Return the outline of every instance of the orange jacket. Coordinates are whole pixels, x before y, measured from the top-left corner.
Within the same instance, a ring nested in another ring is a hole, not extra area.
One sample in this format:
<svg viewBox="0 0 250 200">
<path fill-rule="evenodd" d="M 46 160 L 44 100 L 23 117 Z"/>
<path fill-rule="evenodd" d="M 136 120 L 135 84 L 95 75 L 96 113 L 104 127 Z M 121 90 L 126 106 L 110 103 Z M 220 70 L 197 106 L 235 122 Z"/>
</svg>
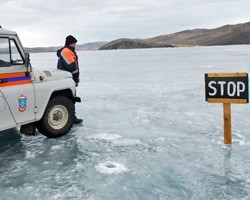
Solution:
<svg viewBox="0 0 250 200">
<path fill-rule="evenodd" d="M 57 56 L 59 57 L 57 67 L 59 69 L 71 72 L 73 76 L 74 81 L 77 82 L 78 82 L 79 76 L 79 70 L 78 57 L 75 51 L 72 47 L 68 47 L 66 46 L 57 51 Z"/>
</svg>

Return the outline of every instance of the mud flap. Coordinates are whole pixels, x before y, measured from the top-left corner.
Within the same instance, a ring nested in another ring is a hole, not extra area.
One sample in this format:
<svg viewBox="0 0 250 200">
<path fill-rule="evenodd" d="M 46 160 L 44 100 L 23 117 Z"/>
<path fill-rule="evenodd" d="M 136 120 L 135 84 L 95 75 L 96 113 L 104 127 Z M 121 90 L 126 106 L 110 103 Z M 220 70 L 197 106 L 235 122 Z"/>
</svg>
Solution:
<svg viewBox="0 0 250 200">
<path fill-rule="evenodd" d="M 29 123 L 31 124 L 22 125 L 20 131 L 21 134 L 30 135 L 34 136 L 36 132 L 36 123 Z"/>
</svg>

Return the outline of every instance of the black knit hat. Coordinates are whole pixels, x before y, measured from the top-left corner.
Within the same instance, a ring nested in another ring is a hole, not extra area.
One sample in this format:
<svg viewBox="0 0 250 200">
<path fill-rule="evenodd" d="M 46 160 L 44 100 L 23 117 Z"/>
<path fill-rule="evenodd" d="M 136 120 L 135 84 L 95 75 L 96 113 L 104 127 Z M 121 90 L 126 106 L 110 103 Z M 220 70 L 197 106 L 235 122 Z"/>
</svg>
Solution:
<svg viewBox="0 0 250 200">
<path fill-rule="evenodd" d="M 77 42 L 76 38 L 71 35 L 70 35 L 66 37 L 65 46 L 68 45 L 73 44 Z"/>
</svg>

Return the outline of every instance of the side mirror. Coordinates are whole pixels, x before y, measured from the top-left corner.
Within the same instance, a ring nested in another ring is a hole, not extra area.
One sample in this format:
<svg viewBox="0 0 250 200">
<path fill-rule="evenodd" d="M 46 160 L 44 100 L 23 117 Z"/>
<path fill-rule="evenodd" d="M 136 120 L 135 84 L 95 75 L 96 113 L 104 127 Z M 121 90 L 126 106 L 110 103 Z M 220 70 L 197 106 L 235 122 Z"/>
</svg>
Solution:
<svg viewBox="0 0 250 200">
<path fill-rule="evenodd" d="M 30 65 L 30 57 L 29 53 L 26 53 L 25 56 L 25 66 L 28 68 Z"/>
</svg>

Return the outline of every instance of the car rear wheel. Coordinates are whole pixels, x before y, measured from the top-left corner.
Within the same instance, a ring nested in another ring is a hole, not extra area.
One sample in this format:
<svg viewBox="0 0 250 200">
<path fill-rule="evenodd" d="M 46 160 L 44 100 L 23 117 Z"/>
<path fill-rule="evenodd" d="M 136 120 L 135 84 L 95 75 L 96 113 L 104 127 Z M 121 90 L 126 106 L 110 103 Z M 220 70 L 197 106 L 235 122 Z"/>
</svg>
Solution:
<svg viewBox="0 0 250 200">
<path fill-rule="evenodd" d="M 59 137 L 65 135 L 69 132 L 72 127 L 74 118 L 74 105 L 72 101 L 66 97 L 62 96 L 59 96 L 52 98 L 49 102 L 44 114 L 43 118 L 38 122 L 37 127 L 38 131 L 44 135 L 50 138 L 54 138 Z"/>
</svg>

